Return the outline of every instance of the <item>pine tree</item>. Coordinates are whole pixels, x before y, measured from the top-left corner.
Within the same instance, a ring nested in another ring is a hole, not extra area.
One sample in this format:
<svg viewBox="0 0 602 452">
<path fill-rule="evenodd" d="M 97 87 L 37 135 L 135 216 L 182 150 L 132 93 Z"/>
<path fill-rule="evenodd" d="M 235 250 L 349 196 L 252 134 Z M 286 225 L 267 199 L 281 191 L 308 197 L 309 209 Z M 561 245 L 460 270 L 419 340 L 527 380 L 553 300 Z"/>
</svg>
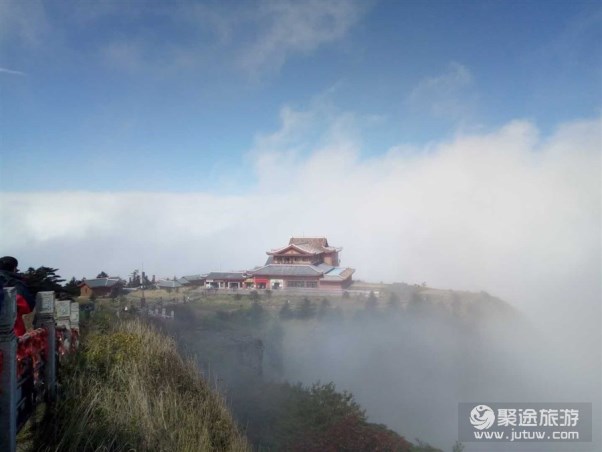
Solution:
<svg viewBox="0 0 602 452">
<path fill-rule="evenodd" d="M 66 292 L 72 296 L 78 296 L 80 293 L 80 289 L 79 287 L 80 281 L 76 280 L 73 276 L 65 286 L 64 284 L 63 291 Z"/>
<path fill-rule="evenodd" d="M 56 274 L 58 269 L 42 266 L 36 269 L 30 267 L 25 274 L 25 281 L 30 292 L 34 295 L 41 291 L 50 291 L 59 292 L 63 289 L 61 283 L 66 281 Z"/>
</svg>

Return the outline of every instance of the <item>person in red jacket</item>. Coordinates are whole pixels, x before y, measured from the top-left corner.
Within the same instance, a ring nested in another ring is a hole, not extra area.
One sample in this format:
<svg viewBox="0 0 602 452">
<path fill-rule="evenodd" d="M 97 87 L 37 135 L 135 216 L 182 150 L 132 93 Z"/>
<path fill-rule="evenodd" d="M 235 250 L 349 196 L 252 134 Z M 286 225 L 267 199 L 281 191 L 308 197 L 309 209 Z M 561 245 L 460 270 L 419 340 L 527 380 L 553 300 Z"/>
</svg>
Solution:
<svg viewBox="0 0 602 452">
<path fill-rule="evenodd" d="M 16 290 L 17 314 L 14 329 L 15 335 L 18 336 L 25 334 L 26 330 L 22 315 L 31 313 L 35 307 L 35 299 L 27 288 L 21 276 L 17 273 L 18 263 L 17 259 L 11 256 L 0 257 L 0 283 L 2 287 L 14 287 Z"/>
</svg>

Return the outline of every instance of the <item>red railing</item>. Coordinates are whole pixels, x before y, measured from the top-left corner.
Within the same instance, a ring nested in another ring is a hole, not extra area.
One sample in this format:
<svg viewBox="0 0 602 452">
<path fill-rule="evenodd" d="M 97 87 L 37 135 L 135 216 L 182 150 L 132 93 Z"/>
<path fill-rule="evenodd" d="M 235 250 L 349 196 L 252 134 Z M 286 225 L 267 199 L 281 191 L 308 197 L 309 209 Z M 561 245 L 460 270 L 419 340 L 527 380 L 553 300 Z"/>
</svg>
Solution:
<svg viewBox="0 0 602 452">
<path fill-rule="evenodd" d="M 40 379 L 39 370 L 43 362 L 48 359 L 48 331 L 44 328 L 39 328 L 23 335 L 17 338 L 17 378 L 19 379 L 23 377 L 26 372 L 30 367 L 33 371 L 34 382 L 38 383 Z"/>
</svg>

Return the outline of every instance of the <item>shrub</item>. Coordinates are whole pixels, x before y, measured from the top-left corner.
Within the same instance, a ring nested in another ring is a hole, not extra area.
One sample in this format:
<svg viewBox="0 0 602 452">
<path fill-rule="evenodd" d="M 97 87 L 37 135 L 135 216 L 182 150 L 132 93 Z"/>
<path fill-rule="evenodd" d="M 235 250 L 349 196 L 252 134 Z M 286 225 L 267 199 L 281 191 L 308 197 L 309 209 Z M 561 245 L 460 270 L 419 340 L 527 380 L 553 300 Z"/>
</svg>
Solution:
<svg viewBox="0 0 602 452">
<path fill-rule="evenodd" d="M 257 450 L 279 450 L 312 452 L 335 451 L 388 451 L 409 452 L 412 445 L 399 435 L 383 426 L 366 422 L 365 412 L 348 392 L 337 392 L 334 383 L 323 384 L 317 383 L 310 386 L 255 382 L 259 385 L 253 390 L 245 390 L 241 397 L 235 397 L 234 401 L 241 421 L 246 425 L 249 437 Z"/>
<path fill-rule="evenodd" d="M 301 302 L 297 304 L 295 312 L 296 317 L 300 319 L 307 319 L 315 317 L 315 307 L 313 303 L 306 296 Z"/>
<path fill-rule="evenodd" d="M 290 302 L 287 300 L 282 306 L 279 311 L 279 317 L 284 320 L 290 319 L 294 317 L 294 314 L 290 306 Z"/>
</svg>

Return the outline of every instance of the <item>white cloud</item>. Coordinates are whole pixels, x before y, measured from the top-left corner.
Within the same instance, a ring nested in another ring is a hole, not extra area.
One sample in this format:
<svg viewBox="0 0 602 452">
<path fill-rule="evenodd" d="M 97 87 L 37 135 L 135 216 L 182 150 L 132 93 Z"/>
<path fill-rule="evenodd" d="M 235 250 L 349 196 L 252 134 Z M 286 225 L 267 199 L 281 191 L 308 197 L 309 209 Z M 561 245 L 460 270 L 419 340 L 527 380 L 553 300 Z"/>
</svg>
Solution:
<svg viewBox="0 0 602 452">
<path fill-rule="evenodd" d="M 288 59 L 295 56 L 312 54 L 320 48 L 345 38 L 369 7 L 365 3 L 354 0 L 333 0 L 281 1 L 259 0 L 237 4 L 202 4 L 187 2 L 176 4 L 141 4 L 137 2 L 98 2 L 93 5 L 54 5 L 57 14 L 49 14 L 44 2 L 36 0 L 21 2 L 9 0 L 0 2 L 0 44 L 14 45 L 42 49 L 46 52 L 74 52 L 67 45 L 69 39 L 75 39 L 100 23 L 115 18 L 120 23 L 128 23 L 128 28 L 110 35 L 98 34 L 91 38 L 89 44 L 96 47 L 101 58 L 111 67 L 119 70 L 149 72 L 165 72 L 199 68 L 220 73 L 225 69 L 253 77 L 278 72 Z M 166 25 L 174 28 L 171 39 L 157 40 L 156 31 L 146 26 L 149 20 L 154 22 L 157 16 L 164 17 Z"/>
<path fill-rule="evenodd" d="M 0 198 L 3 252 L 21 257 L 25 265 L 59 267 L 65 276 L 90 276 L 102 270 L 123 275 L 142 264 L 151 274 L 167 275 L 247 268 L 263 263 L 266 250 L 284 243 L 292 234 L 326 235 L 333 244 L 343 246 L 343 264 L 356 267 L 358 279 L 426 283 L 436 287 L 483 290 L 502 296 L 521 308 L 537 312 L 554 311 L 561 314 L 579 305 L 586 312 L 600 308 L 601 232 L 600 120 L 584 120 L 562 125 L 552 136 L 542 138 L 534 124 L 517 120 L 489 133 L 463 135 L 418 149 L 400 146 L 383 155 L 363 158 L 357 141 L 345 138 L 345 129 L 354 137 L 354 121 L 347 115 L 336 115 L 326 110 L 296 111 L 289 108 L 282 111 L 282 128 L 271 134 L 258 135 L 252 154 L 259 180 L 256 189 L 244 196 L 231 197 L 194 193 L 3 193 Z"/>
<path fill-rule="evenodd" d="M 25 76 L 26 74 L 26 73 L 19 71 L 0 67 L 0 73 L 3 73 L 11 75 Z"/>
<path fill-rule="evenodd" d="M 445 73 L 435 76 L 428 76 L 419 81 L 408 97 L 408 103 L 415 108 L 426 111 L 435 116 L 456 120 L 462 120 L 471 115 L 476 105 L 476 99 L 472 89 L 475 81 L 470 70 L 465 66 L 455 62 L 451 62 Z"/>
<path fill-rule="evenodd" d="M 293 1 L 277 2 L 273 1 L 261 2 L 254 18 L 258 30 L 257 37 L 242 49 L 241 63 L 244 68 L 252 73 L 278 70 L 290 56 L 298 54 L 307 54 L 312 52 L 322 45 L 334 42 L 344 37 L 350 29 L 359 19 L 363 11 L 360 3 L 341 0 L 312 0 L 304 2 L 297 2 Z"/>
<path fill-rule="evenodd" d="M 5 0 L 0 2 L 0 45 L 9 42 L 23 45 L 27 47 L 35 47 L 43 43 L 50 30 L 48 18 L 42 1 L 38 0 L 32 0 L 24 2 L 11 0 Z"/>
<path fill-rule="evenodd" d="M 160 14 L 169 16 L 182 36 L 181 43 L 165 42 L 159 43 L 147 35 L 145 30 L 133 30 L 127 38 L 136 42 L 136 59 L 138 69 L 144 70 L 151 66 L 178 69 L 202 66 L 207 70 L 218 70 L 216 63 L 254 78 L 279 71 L 289 58 L 298 55 L 309 55 L 321 47 L 343 39 L 360 19 L 367 7 L 359 2 L 342 0 L 311 0 L 302 2 L 290 1 L 259 1 L 237 5 L 182 4 L 168 8 L 160 8 Z M 117 68 L 124 68 L 123 51 L 131 52 L 131 45 L 124 46 L 118 43 L 103 44 L 102 51 Z M 158 9 L 144 8 L 139 14 L 149 13 Z M 113 9 L 104 12 L 115 14 Z M 126 63 L 125 69 L 132 69 Z"/>
<path fill-rule="evenodd" d="M 101 54 L 105 61 L 110 65 L 129 72 L 135 71 L 145 67 L 143 52 L 144 52 L 144 46 L 137 42 L 129 41 L 115 41 L 105 45 L 101 50 Z"/>
<path fill-rule="evenodd" d="M 357 152 L 359 148 L 360 137 L 357 131 L 359 119 L 355 114 L 337 112 L 330 103 L 328 99 L 318 98 L 313 101 L 310 109 L 305 111 L 298 111 L 286 106 L 280 110 L 281 127 L 278 131 L 267 134 L 260 134 L 256 137 L 254 147 L 249 154 L 250 159 L 255 162 L 255 170 L 259 180 L 258 191 L 269 190 L 283 192 L 288 192 L 298 186 L 291 182 L 296 180 L 301 186 L 303 182 L 297 178 L 304 176 L 298 170 L 306 165 L 311 165 L 310 161 L 306 160 L 306 156 L 311 154 L 322 155 L 330 149 L 340 151 Z"/>
</svg>

